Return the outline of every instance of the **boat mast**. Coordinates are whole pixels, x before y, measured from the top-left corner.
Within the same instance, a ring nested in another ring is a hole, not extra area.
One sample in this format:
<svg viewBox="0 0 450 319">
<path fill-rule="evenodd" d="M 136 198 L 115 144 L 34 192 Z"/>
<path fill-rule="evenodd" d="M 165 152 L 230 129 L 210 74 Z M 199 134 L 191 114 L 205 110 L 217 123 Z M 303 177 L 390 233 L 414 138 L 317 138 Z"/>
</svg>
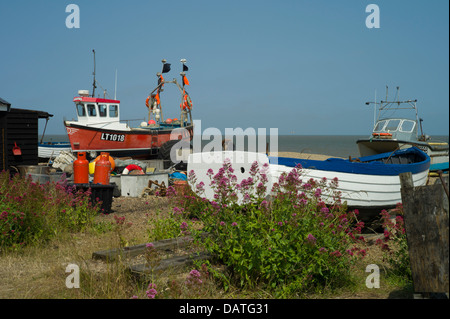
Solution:
<svg viewBox="0 0 450 319">
<path fill-rule="evenodd" d="M 186 59 L 181 59 L 180 61 L 182 64 L 182 72 L 180 72 L 181 79 L 182 85 L 181 95 L 181 106 L 184 102 L 184 96 L 189 94 L 185 91 L 185 75 L 186 75 L 185 71 L 189 70 L 188 69 L 185 65 L 186 61 Z M 188 121 L 186 112 L 183 108 L 181 111 L 181 119 L 180 117 L 181 122 L 181 126 L 182 128 L 184 126 L 185 118 L 186 115 L 186 122 Z M 192 123 L 192 117 L 190 109 L 188 110 Z M 176 83 L 178 87 L 179 87 L 178 83 Z M 174 78 L 175 82 L 177 81 Z"/>
<path fill-rule="evenodd" d="M 95 81 L 95 71 L 96 67 L 95 62 L 95 51 L 93 48 L 92 52 L 93 50 L 94 64 L 93 80 L 93 88 L 92 97 L 95 97 L 96 79 Z"/>
<path fill-rule="evenodd" d="M 374 118 L 373 129 L 375 129 L 375 127 L 377 119 L 377 105 L 380 104 L 380 108 L 381 110 L 381 106 L 383 102 L 384 101 L 380 101 L 380 103 L 377 103 L 376 98 L 377 98 L 376 89 L 375 91 L 375 98 L 374 102 L 365 102 L 366 105 L 374 104 Z"/>
<path fill-rule="evenodd" d="M 116 100 L 117 85 L 117 68 L 115 71 L 115 85 L 114 96 L 114 100 Z"/>
<path fill-rule="evenodd" d="M 416 122 L 419 123 L 418 112 L 416 104 L 417 103 L 417 99 L 413 100 L 406 100 L 400 101 L 399 96 L 399 92 L 400 88 L 398 85 L 397 88 L 396 99 L 395 97 L 393 101 L 389 101 L 388 102 L 387 97 L 385 101 L 380 101 L 380 108 L 379 110 L 380 112 L 378 116 L 380 119 L 381 113 L 381 111 L 386 110 L 390 110 L 393 105 L 397 104 L 396 108 L 394 109 L 400 110 L 404 109 L 406 110 L 410 109 L 409 110 L 413 109 L 414 110 Z M 410 106 L 402 107 L 399 106 L 403 104 L 407 104 Z M 386 85 L 386 98 L 388 95 L 388 88 Z"/>
<path fill-rule="evenodd" d="M 167 61 L 166 59 L 162 59 L 162 68 L 161 73 L 157 73 L 157 75 L 160 81 L 158 82 L 160 82 L 158 86 L 157 94 L 159 95 L 159 93 L 165 91 L 162 88 L 165 82 L 166 81 L 162 80 L 161 81 L 162 74 L 166 72 L 164 72 L 164 67 Z M 162 122 L 164 121 L 163 117 L 162 106 L 160 103 L 159 107 L 160 113 L 160 121 Z M 161 98 L 160 95 L 159 98 Z"/>
<path fill-rule="evenodd" d="M 375 128 L 376 122 L 376 112 L 377 106 L 376 108 L 377 102 L 376 104 L 377 98 L 377 92 L 375 89 L 375 95 L 374 102 L 375 100 L 374 111 L 374 116 L 373 129 Z"/>
</svg>

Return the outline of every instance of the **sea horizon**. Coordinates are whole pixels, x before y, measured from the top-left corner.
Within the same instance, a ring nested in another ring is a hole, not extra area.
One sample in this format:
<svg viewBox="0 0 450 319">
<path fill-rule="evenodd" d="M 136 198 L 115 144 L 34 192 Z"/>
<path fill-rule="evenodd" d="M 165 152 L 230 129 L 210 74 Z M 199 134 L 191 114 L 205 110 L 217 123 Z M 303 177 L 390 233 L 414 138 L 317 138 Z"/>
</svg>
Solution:
<svg viewBox="0 0 450 319">
<path fill-rule="evenodd" d="M 355 157 L 359 157 L 359 152 L 356 142 L 358 139 L 370 137 L 367 134 L 365 135 L 278 135 L 277 142 L 277 150 L 275 150 L 275 141 L 271 141 L 270 136 L 266 136 L 265 142 L 261 149 L 266 150 L 268 142 L 269 151 L 306 153 L 313 154 L 319 154 L 340 157 L 346 157 L 350 156 Z M 49 134 L 44 136 L 43 141 L 46 142 L 68 142 L 69 140 L 67 134 Z M 449 135 L 435 135 L 431 137 L 432 140 L 449 142 Z M 213 141 L 214 137 L 208 136 L 202 136 L 202 148 Z M 244 149 L 248 150 L 248 136 L 244 135 Z M 222 140 L 223 136 L 217 136 Z M 256 146 L 256 150 L 258 150 L 258 143 Z"/>
</svg>

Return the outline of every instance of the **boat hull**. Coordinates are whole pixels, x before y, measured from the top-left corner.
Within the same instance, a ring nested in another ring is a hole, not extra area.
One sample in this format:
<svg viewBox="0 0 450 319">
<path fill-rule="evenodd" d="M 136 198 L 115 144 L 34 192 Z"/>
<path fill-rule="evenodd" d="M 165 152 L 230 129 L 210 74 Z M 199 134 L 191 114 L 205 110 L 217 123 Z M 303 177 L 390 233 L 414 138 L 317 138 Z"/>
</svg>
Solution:
<svg viewBox="0 0 450 319">
<path fill-rule="evenodd" d="M 381 209 L 395 207 L 397 203 L 401 203 L 401 188 L 399 176 L 394 175 L 390 176 L 382 175 L 366 175 L 347 173 L 324 171 L 305 168 L 301 172 L 301 178 L 305 181 L 311 178 L 319 182 L 323 178 L 327 178 L 327 180 L 338 179 L 338 184 L 337 191 L 341 191 L 341 201 L 346 202 L 348 207 L 364 209 L 363 208 Z M 280 177 L 282 173 L 288 173 L 294 168 L 282 165 L 270 165 L 272 178 L 276 179 Z M 413 174 L 413 181 L 415 186 L 421 186 L 426 184 L 428 174 L 428 170 Z M 325 197 L 324 200 L 330 204 L 331 199 Z"/>
<path fill-rule="evenodd" d="M 421 186 L 426 184 L 430 165 L 430 157 L 416 148 L 396 152 L 405 158 L 395 157 L 390 153 L 361 158 L 362 162 L 352 162 L 348 160 L 333 158 L 323 161 L 305 160 L 292 158 L 270 157 L 260 153 L 251 158 L 261 166 L 269 162 L 268 181 L 268 188 L 271 189 L 274 182 L 278 182 L 281 175 L 292 171 L 299 163 L 301 166 L 301 178 L 305 183 L 311 178 L 319 182 L 324 178 L 328 180 L 338 179 L 337 191 L 341 192 L 341 202 L 346 202 L 348 207 L 366 209 L 380 209 L 393 207 L 401 201 L 401 189 L 399 173 L 412 172 L 414 186 Z M 188 161 L 188 172 L 193 170 L 197 178 L 196 184 L 203 182 L 206 186 L 210 185 L 211 180 L 207 173 L 208 168 L 213 169 L 215 175 L 225 159 L 240 153 L 249 153 L 251 152 L 217 152 L 199 155 L 201 153 L 191 154 Z M 230 162 L 236 174 L 238 183 L 251 176 L 248 168 L 253 162 Z M 214 201 L 214 193 L 208 188 L 203 197 Z M 333 204 L 332 198 L 324 194 L 323 199 L 327 204 Z M 383 164 L 383 163 L 390 160 L 392 164 Z M 195 191 L 195 185 L 191 184 L 191 188 Z M 393 160 L 398 160 L 398 164 Z M 404 159 L 406 163 L 401 163 Z"/>
<path fill-rule="evenodd" d="M 38 146 L 38 157 L 41 159 L 45 159 L 54 158 L 58 156 L 62 151 L 67 151 L 71 152 L 72 150 L 70 143 L 55 143 L 51 144 L 47 143 L 39 143 Z"/>
<path fill-rule="evenodd" d="M 203 192 L 198 195 L 211 201 L 215 201 L 215 192 L 210 185 L 212 180 L 208 172 L 211 168 L 214 174 L 217 174 L 227 160 L 230 162 L 234 171 L 233 173 L 236 177 L 237 182 L 240 183 L 244 179 L 251 177 L 250 172 L 252 164 L 256 161 L 261 168 L 265 164 L 269 167 L 269 160 L 267 156 L 262 153 L 238 151 L 221 151 L 216 152 L 191 153 L 188 158 L 187 173 L 194 171 L 196 180 L 195 186 L 192 181 L 188 181 L 193 191 L 196 192 L 196 187 L 201 181 L 205 186 Z M 266 195 L 270 195 L 270 190 L 272 187 L 272 179 L 270 174 L 267 174 L 268 184 Z M 243 202 L 243 194 L 237 192 L 236 194 L 238 198 L 237 201 L 239 204 Z"/>
<path fill-rule="evenodd" d="M 341 192 L 341 201 L 347 202 L 347 206 L 354 208 L 390 208 L 401 202 L 401 187 L 399 174 L 411 171 L 415 187 L 425 185 L 427 180 L 431 161 L 429 155 L 414 147 L 406 149 L 370 156 L 362 157 L 357 161 L 353 161 L 336 158 L 331 158 L 324 161 L 320 161 L 285 158 L 274 158 L 271 162 L 271 173 L 273 179 L 277 179 L 284 172 L 290 172 L 297 164 L 302 166 L 302 179 L 307 180 L 311 178 L 319 182 L 323 177 L 329 179 L 338 178 L 338 185 L 337 190 Z"/>
<path fill-rule="evenodd" d="M 175 140 L 182 139 L 188 141 L 192 139 L 193 126 L 186 126 L 183 131 L 176 128 L 154 129 L 146 129 L 114 130 L 90 127 L 74 124 L 69 124 L 66 122 L 65 124 L 70 143 L 73 151 L 78 152 L 86 151 L 87 152 L 108 152 L 113 155 L 118 156 L 128 156 L 139 155 L 142 157 L 154 155 L 155 153 L 162 145 L 170 140 Z"/>
<path fill-rule="evenodd" d="M 360 156 L 368 156 L 390 152 L 400 149 L 406 149 L 412 147 L 417 147 L 427 154 L 431 160 L 430 171 L 436 171 L 441 170 L 445 171 L 449 170 L 449 148 L 448 143 L 440 142 L 415 142 L 399 140 L 379 139 L 361 139 L 357 141 Z"/>
</svg>

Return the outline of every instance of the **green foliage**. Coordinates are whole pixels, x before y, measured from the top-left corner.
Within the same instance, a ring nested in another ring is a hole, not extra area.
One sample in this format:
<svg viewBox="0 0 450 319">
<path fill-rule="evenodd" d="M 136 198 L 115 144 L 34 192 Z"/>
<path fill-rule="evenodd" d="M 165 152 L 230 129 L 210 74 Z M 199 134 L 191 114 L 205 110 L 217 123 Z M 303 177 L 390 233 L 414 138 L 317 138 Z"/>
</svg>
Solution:
<svg viewBox="0 0 450 319">
<path fill-rule="evenodd" d="M 164 239 L 175 238 L 180 236 L 184 233 L 181 227 L 182 221 L 174 216 L 174 213 L 169 213 L 169 216 L 162 216 L 158 213 L 156 213 L 154 218 L 153 216 L 148 222 L 152 227 L 148 230 L 148 237 L 150 242 L 156 241 Z"/>
<path fill-rule="evenodd" d="M 115 229 L 115 225 L 112 222 L 108 221 L 101 221 L 94 222 L 90 228 L 90 230 L 94 232 L 94 233 L 101 234 L 107 233 L 112 231 Z"/>
<path fill-rule="evenodd" d="M 384 253 L 383 258 L 388 264 L 390 268 L 388 274 L 394 277 L 401 281 L 408 282 L 412 282 L 412 276 L 411 272 L 408 247 L 404 222 L 403 213 L 403 208 L 402 204 L 398 204 L 395 210 L 396 216 L 391 216 L 389 212 L 384 209 L 381 213 L 382 225 L 384 229 L 384 238 L 377 240 L 377 244 L 380 246 Z"/>
<path fill-rule="evenodd" d="M 205 185 L 197 182 L 194 172 L 189 172 L 189 182 L 197 192 L 183 197 L 176 197 L 178 206 L 173 210 L 185 218 L 188 216 L 198 218 L 203 226 L 201 233 L 207 232 L 207 238 L 198 237 L 204 244 L 205 249 L 227 266 L 231 274 L 232 279 L 238 286 L 250 288 L 262 286 L 280 290 L 281 294 L 303 292 L 320 287 L 336 287 L 342 285 L 349 276 L 349 270 L 355 256 L 364 256 L 365 252 L 356 248 L 357 236 L 364 224 L 355 222 L 356 212 L 347 212 L 346 207 L 340 204 L 339 194 L 336 190 L 337 180 L 326 180 L 316 181 L 312 179 L 304 183 L 301 179 L 301 167 L 296 167 L 288 174 L 283 174 L 273 188 L 271 200 L 264 198 L 267 180 L 267 166 L 261 167 L 255 162 L 250 171 L 250 177 L 238 183 L 230 163 L 225 163 L 218 173 L 207 172 L 211 179 L 211 186 L 215 192 L 215 201 L 210 202 L 201 198 Z M 324 201 L 325 197 L 329 201 L 327 206 Z"/>
<path fill-rule="evenodd" d="M 89 200 L 90 192 L 77 191 L 70 187 L 57 183 L 38 184 L 33 182 L 31 177 L 24 178 L 17 174 L 11 178 L 7 172 L 0 172 L 0 246 L 8 248 L 14 248 L 40 241 L 45 241 L 58 234 L 65 231 L 74 232 L 80 231 L 91 225 L 94 217 L 98 213 L 98 208 L 92 206 Z"/>
</svg>

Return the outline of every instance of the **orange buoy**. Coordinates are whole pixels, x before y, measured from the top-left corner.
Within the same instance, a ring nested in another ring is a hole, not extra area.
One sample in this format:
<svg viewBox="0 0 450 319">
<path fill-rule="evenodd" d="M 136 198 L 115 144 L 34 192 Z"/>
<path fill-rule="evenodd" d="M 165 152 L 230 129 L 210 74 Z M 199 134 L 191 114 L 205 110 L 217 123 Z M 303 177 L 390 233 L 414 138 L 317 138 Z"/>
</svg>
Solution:
<svg viewBox="0 0 450 319">
<path fill-rule="evenodd" d="M 168 120 L 167 118 L 165 122 L 168 124 L 171 124 L 172 123 L 172 119 L 168 118 Z"/>
<path fill-rule="evenodd" d="M 105 152 L 102 152 L 100 156 L 100 160 L 96 161 L 95 167 L 94 178 L 93 184 L 98 184 L 109 185 L 110 174 L 112 169 L 111 168 L 111 163 L 109 160 L 109 153 Z"/>
<path fill-rule="evenodd" d="M 74 183 L 78 184 L 85 183 L 89 183 L 89 162 L 86 158 L 86 152 L 78 152 L 77 157 L 77 161 L 76 159 L 73 163 L 74 177 Z"/>
<path fill-rule="evenodd" d="M 155 120 L 152 120 L 148 121 L 148 124 L 151 125 L 156 124 Z"/>
</svg>

